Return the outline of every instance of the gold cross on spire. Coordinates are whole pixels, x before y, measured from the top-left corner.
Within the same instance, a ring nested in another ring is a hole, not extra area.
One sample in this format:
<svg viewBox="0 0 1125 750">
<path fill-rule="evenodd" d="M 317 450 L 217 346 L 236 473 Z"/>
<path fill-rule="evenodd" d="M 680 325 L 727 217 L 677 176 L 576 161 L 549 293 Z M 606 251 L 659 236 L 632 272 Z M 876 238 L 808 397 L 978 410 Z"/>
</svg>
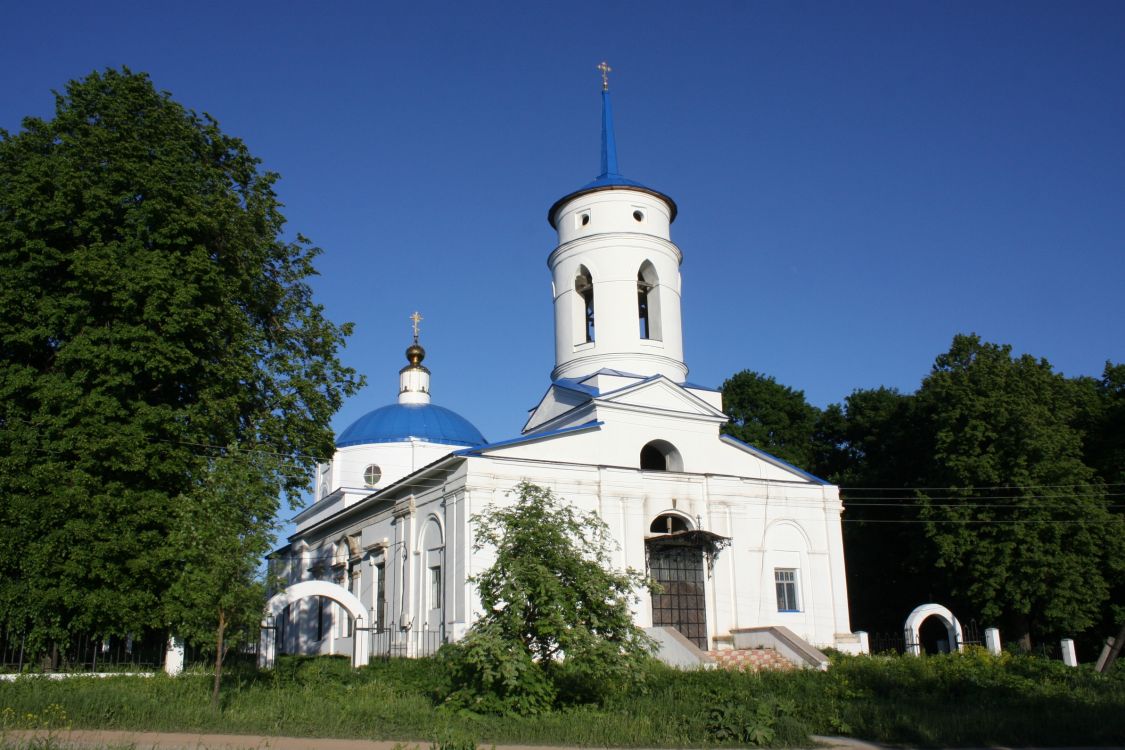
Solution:
<svg viewBox="0 0 1125 750">
<path fill-rule="evenodd" d="M 608 65 L 606 61 L 602 61 L 597 67 L 601 72 L 603 85 L 603 91 L 608 91 L 608 73 L 612 71 L 612 68 Z"/>
<path fill-rule="evenodd" d="M 409 316 L 412 321 L 414 342 L 417 343 L 419 335 L 419 323 L 424 319 L 419 312 L 415 311 L 411 316 Z"/>
</svg>

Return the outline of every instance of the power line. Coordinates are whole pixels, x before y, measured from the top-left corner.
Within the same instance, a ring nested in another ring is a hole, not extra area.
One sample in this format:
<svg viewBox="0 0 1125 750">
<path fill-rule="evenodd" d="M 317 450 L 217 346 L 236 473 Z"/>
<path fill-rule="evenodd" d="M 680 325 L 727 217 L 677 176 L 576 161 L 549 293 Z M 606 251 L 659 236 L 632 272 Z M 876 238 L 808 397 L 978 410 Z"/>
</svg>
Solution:
<svg viewBox="0 0 1125 750">
<path fill-rule="evenodd" d="M 931 500 L 1029 500 L 1043 499 L 1050 500 L 1077 497 L 1073 494 L 1062 493 L 1056 494 L 1002 495 L 993 496 L 981 495 L 937 495 L 865 496 L 856 496 L 842 495 L 844 501 L 854 504 L 866 504 L 858 501 L 916 501 L 920 499 Z M 1125 497 L 1125 492 L 1101 492 L 1097 494 L 1103 497 Z M 1097 489 L 1095 485 L 1088 489 Z"/>
<path fill-rule="evenodd" d="M 952 491 L 1001 490 L 1034 489 L 1079 488 L 1125 487 L 1125 483 L 1078 483 L 1074 484 L 1040 485 L 1024 485 L 1012 484 L 992 486 L 911 486 L 879 487 L 875 486 L 867 487 L 839 487 L 843 491 L 860 490 L 871 491 L 947 490 Z"/>
<path fill-rule="evenodd" d="M 841 519 L 841 523 L 886 524 L 913 524 L 917 525 L 940 524 L 1008 525 L 1022 525 L 1027 524 L 1044 526 L 1053 525 L 1102 525 L 1103 521 L 1099 519 L 1075 519 L 1071 520 L 1063 519 L 1017 519 L 995 520 L 973 519 L 937 519 L 931 520 L 909 519 L 846 519 Z"/>
<path fill-rule="evenodd" d="M 1049 509 L 1053 507 L 1061 509 L 1070 509 L 1075 506 L 1061 503 L 1043 504 L 1016 504 L 1012 503 L 1004 504 L 974 503 L 937 503 L 915 504 L 893 503 L 853 503 L 844 501 L 845 507 L 859 508 L 876 507 L 907 509 L 938 508 L 979 508 L 1023 510 L 1044 509 Z M 1113 509 L 1125 509 L 1125 504 L 1109 504 L 1098 506 Z M 1055 500 L 1064 500 L 1067 498 L 1051 498 Z"/>
</svg>

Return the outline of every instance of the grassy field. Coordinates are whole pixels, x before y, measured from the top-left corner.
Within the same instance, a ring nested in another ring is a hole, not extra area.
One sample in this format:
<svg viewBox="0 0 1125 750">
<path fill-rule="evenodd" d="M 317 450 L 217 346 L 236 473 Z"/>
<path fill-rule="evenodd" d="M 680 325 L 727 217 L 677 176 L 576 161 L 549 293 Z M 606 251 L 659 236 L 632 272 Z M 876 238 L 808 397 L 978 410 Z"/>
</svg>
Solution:
<svg viewBox="0 0 1125 750">
<path fill-rule="evenodd" d="M 209 708 L 209 676 L 202 672 L 178 677 L 45 680 L 31 678 L 0 684 L 0 744 L 3 729 L 63 727 L 171 731 L 204 731 L 413 741 L 462 748 L 495 743 L 665 747 L 741 745 L 781 746 L 808 745 L 808 734 L 846 735 L 874 741 L 924 746 L 1125 745 L 1125 669 L 1106 676 L 1035 657 L 991 656 L 978 650 L 969 654 L 927 657 L 834 657 L 830 671 L 750 674 L 711 671 L 684 673 L 653 665 L 641 690 L 615 696 L 602 706 L 561 705 L 549 713 L 521 717 L 480 715 L 443 709 L 440 699 L 451 690 L 444 667 L 434 660 L 392 661 L 353 671 L 341 659 L 285 659 L 273 673 L 235 672 L 225 684 L 220 711 Z"/>
</svg>

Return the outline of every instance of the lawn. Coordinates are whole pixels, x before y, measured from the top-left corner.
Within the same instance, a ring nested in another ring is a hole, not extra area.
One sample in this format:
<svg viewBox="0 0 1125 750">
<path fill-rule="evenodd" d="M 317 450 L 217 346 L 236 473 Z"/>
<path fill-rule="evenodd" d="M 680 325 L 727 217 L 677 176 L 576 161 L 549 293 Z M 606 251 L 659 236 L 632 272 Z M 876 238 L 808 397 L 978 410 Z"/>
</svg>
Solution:
<svg viewBox="0 0 1125 750">
<path fill-rule="evenodd" d="M 450 710 L 440 702 L 451 688 L 445 667 L 437 660 L 392 660 L 353 671 L 341 658 L 283 659 L 274 672 L 234 671 L 225 682 L 219 711 L 209 706 L 210 676 L 203 671 L 175 677 L 48 680 L 31 678 L 0 684 L 0 729 L 63 727 L 363 738 L 436 743 L 455 749 L 496 743 L 640 747 L 809 745 L 809 734 L 845 735 L 873 741 L 921 746 L 1125 745 L 1125 670 L 1118 668 L 1108 676 L 1033 656 L 993 656 L 977 650 L 966 654 L 917 658 L 892 656 L 860 657 L 834 656 L 829 672 L 802 671 L 781 673 L 679 672 L 652 664 L 640 689 L 613 695 L 600 706 L 562 703 L 549 712 L 528 716 L 490 716 Z"/>
</svg>

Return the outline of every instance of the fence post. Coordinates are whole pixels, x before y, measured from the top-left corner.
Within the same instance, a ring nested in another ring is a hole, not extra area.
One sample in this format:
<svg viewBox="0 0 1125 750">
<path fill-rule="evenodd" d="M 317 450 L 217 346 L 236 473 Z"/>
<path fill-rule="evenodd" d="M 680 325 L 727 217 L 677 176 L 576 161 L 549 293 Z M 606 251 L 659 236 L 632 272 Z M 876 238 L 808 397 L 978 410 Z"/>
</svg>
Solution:
<svg viewBox="0 0 1125 750">
<path fill-rule="evenodd" d="M 184 665 L 184 660 L 185 652 L 183 640 L 169 635 L 165 653 L 164 666 L 164 671 L 171 676 L 176 676 L 182 673 Z"/>
<path fill-rule="evenodd" d="M 1078 663 L 1076 658 L 1075 647 L 1072 639 L 1061 639 L 1062 659 L 1065 665 L 1072 667 L 1076 667 Z"/>
<path fill-rule="evenodd" d="M 1001 651 L 1001 643 L 999 630 L 993 627 L 985 629 L 985 644 L 988 652 L 994 655 L 1000 655 Z"/>
<path fill-rule="evenodd" d="M 1107 661 L 1115 642 L 1115 638 L 1111 636 L 1106 638 L 1106 640 L 1098 660 L 1095 667 L 1095 671 L 1099 672 L 1103 672 Z"/>
</svg>

